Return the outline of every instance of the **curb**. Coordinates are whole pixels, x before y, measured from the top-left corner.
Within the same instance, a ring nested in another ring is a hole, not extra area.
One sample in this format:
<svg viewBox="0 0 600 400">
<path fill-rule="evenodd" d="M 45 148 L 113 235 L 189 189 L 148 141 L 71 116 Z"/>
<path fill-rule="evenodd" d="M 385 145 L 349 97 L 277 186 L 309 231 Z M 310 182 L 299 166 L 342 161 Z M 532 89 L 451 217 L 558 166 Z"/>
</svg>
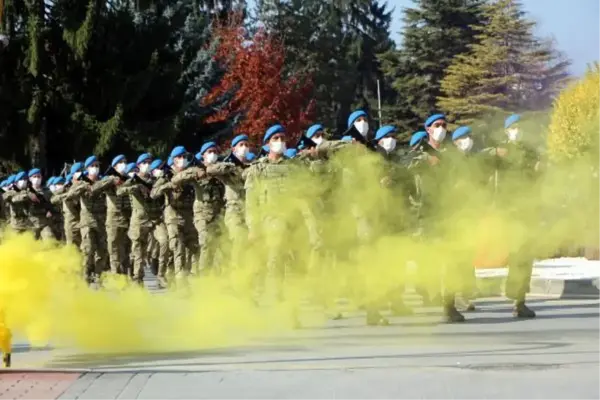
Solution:
<svg viewBox="0 0 600 400">
<path fill-rule="evenodd" d="M 533 278 L 531 282 L 531 288 L 530 293 L 535 294 L 542 294 L 556 296 L 561 299 L 578 298 L 600 298 L 600 279 L 539 279 Z"/>
</svg>

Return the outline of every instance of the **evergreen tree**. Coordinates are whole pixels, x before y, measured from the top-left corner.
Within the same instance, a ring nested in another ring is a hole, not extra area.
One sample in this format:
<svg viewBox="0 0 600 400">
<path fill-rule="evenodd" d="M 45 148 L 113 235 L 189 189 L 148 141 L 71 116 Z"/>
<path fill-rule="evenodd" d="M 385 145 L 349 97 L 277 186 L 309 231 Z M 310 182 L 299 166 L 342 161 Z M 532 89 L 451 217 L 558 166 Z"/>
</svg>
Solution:
<svg viewBox="0 0 600 400">
<path fill-rule="evenodd" d="M 468 46 L 473 43 L 475 34 L 473 27 L 482 24 L 481 6 L 484 0 L 413 0 L 415 6 L 404 10 L 404 20 L 403 40 L 401 49 L 390 51 L 380 57 L 387 82 L 397 91 L 393 116 L 398 125 L 406 129 L 414 129 L 421 124 L 425 118 L 436 110 L 436 101 L 440 93 L 440 82 L 453 57 L 468 50 Z"/>
<path fill-rule="evenodd" d="M 306 73 L 313 77 L 316 104 L 317 120 L 325 125 L 338 131 L 345 129 L 346 119 L 349 113 L 356 107 L 368 107 L 376 100 L 377 80 L 382 78 L 376 54 L 387 51 L 393 44 L 390 38 L 389 29 L 391 14 L 386 5 L 376 0 L 370 0 L 325 2 L 316 0 L 258 0 L 257 5 L 258 20 L 270 32 L 282 38 L 288 54 L 286 64 L 288 72 Z"/>
<path fill-rule="evenodd" d="M 532 35 L 535 22 L 527 19 L 518 2 L 514 0 L 497 0 L 485 6 L 484 15 L 489 22 L 482 26 L 476 26 L 478 43 L 471 45 L 470 51 L 455 58 L 441 84 L 443 94 L 439 98 L 438 105 L 460 123 L 469 123 L 473 117 L 490 112 L 540 110 L 549 107 L 556 93 L 563 87 L 569 63 L 553 48 L 551 42 L 541 41 Z"/>
</svg>

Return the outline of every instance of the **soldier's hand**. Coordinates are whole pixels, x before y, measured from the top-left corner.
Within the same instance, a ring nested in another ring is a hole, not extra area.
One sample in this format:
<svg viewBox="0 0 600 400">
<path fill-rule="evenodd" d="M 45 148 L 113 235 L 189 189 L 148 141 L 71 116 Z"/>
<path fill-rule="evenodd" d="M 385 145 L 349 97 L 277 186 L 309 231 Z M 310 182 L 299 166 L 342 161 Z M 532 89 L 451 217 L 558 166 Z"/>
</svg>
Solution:
<svg viewBox="0 0 600 400">
<path fill-rule="evenodd" d="M 433 166 L 438 165 L 440 161 L 438 157 L 434 156 L 429 156 L 428 159 L 429 164 Z"/>
<path fill-rule="evenodd" d="M 201 179 L 205 178 L 207 175 L 207 173 L 205 169 L 198 168 L 197 174 L 196 178 L 200 180 Z"/>
<path fill-rule="evenodd" d="M 46 216 L 48 218 L 52 218 L 53 214 L 51 213 L 53 212 L 47 211 Z"/>
<path fill-rule="evenodd" d="M 142 193 L 145 197 L 149 197 L 150 193 L 150 189 L 144 185 L 140 185 L 140 189 Z"/>
<path fill-rule="evenodd" d="M 28 196 L 31 201 L 35 203 L 39 203 L 39 199 L 38 198 L 35 194 L 31 193 L 30 192 Z"/>
<path fill-rule="evenodd" d="M 503 148 L 497 148 L 496 150 L 496 154 L 501 157 L 505 157 L 507 155 L 508 151 L 507 149 Z"/>
</svg>

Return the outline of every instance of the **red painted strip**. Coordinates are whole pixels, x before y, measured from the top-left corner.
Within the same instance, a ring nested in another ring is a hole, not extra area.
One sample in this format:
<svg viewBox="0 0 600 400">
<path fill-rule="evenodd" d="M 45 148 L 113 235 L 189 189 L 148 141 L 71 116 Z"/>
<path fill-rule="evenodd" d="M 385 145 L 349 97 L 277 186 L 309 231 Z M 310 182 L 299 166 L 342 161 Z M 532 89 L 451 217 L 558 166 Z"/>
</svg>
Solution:
<svg viewBox="0 0 600 400">
<path fill-rule="evenodd" d="M 14 373 L 8 372 L 0 372 L 0 399 L 56 399 L 81 375 L 80 373 L 26 372 L 18 372 Z"/>
</svg>

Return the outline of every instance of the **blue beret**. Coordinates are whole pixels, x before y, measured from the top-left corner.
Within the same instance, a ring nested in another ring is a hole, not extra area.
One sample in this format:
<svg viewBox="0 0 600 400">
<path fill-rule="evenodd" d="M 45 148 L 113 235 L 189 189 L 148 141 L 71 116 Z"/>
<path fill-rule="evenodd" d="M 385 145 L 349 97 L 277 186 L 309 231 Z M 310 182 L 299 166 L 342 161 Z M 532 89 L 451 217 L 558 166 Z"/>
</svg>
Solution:
<svg viewBox="0 0 600 400">
<path fill-rule="evenodd" d="M 65 177 L 67 184 L 69 181 L 70 183 L 73 177 L 73 174 L 70 173 L 66 175 L 66 179 Z"/>
<path fill-rule="evenodd" d="M 124 160 L 125 160 L 125 156 L 121 154 L 121 155 L 116 156 L 112 161 L 111 164 L 112 167 L 115 167 L 116 165 Z"/>
<path fill-rule="evenodd" d="M 365 111 L 361 110 L 356 110 L 348 117 L 347 124 L 347 128 L 350 128 L 357 119 L 361 117 L 368 117 L 367 113 Z"/>
<path fill-rule="evenodd" d="M 290 148 L 285 151 L 285 156 L 289 158 L 294 158 L 297 154 L 297 150 L 294 148 Z"/>
<path fill-rule="evenodd" d="M 387 125 L 386 126 L 380 127 L 377 131 L 375 136 L 375 140 L 377 141 L 392 133 L 396 133 L 396 126 Z"/>
<path fill-rule="evenodd" d="M 266 132 L 263 139 L 263 143 L 267 143 L 270 139 L 273 136 L 278 133 L 285 133 L 285 128 L 281 125 L 277 124 L 270 127 Z"/>
<path fill-rule="evenodd" d="M 171 151 L 170 156 L 172 158 L 178 157 L 186 154 L 187 152 L 187 151 L 184 146 L 177 146 Z"/>
<path fill-rule="evenodd" d="M 262 150 L 267 153 L 269 153 L 270 149 L 268 145 L 264 145 L 263 147 L 262 145 Z"/>
<path fill-rule="evenodd" d="M 158 159 L 156 159 L 151 163 L 150 167 L 150 171 L 152 171 L 159 167 L 163 164 L 162 160 Z"/>
<path fill-rule="evenodd" d="M 416 145 L 422 140 L 427 137 L 427 133 L 424 131 L 420 131 L 415 133 L 411 136 L 411 138 L 409 144 L 410 147 L 412 147 Z"/>
<path fill-rule="evenodd" d="M 65 183 L 65 179 L 62 177 L 56 177 L 54 181 L 53 182 L 54 185 L 63 184 Z"/>
<path fill-rule="evenodd" d="M 173 162 L 173 157 L 170 156 L 167 161 L 167 164 L 170 168 L 173 165 L 174 161 Z"/>
<path fill-rule="evenodd" d="M 322 130 L 324 129 L 322 125 L 320 124 L 315 124 L 308 128 L 307 132 L 306 130 L 306 135 L 308 138 L 312 138 L 317 132 Z"/>
<path fill-rule="evenodd" d="M 25 171 L 21 171 L 17 173 L 15 177 L 14 182 L 17 182 L 26 178 L 27 178 L 27 175 Z"/>
<path fill-rule="evenodd" d="M 452 135 L 452 139 L 453 141 L 465 136 L 469 135 L 472 131 L 470 127 L 466 126 L 460 126 L 454 131 Z"/>
<path fill-rule="evenodd" d="M 352 136 L 350 135 L 346 135 L 341 138 L 341 141 L 347 142 L 351 142 L 352 140 Z"/>
<path fill-rule="evenodd" d="M 97 162 L 97 160 L 96 156 L 92 155 L 85 160 L 84 164 L 84 168 L 87 168 L 92 164 L 96 162 Z"/>
<path fill-rule="evenodd" d="M 435 121 L 440 120 L 445 120 L 446 118 L 447 117 L 443 114 L 434 114 L 427 118 L 424 125 L 425 127 L 426 128 L 431 126 Z"/>
<path fill-rule="evenodd" d="M 202 161 L 202 154 L 203 153 L 199 152 L 194 155 L 196 156 L 194 156 L 196 160 L 201 161 Z"/>
<path fill-rule="evenodd" d="M 143 153 L 137 158 L 136 165 L 140 164 L 148 160 L 150 160 L 152 159 L 152 155 L 149 153 Z"/>
<path fill-rule="evenodd" d="M 57 177 L 53 176 L 49 178 L 48 178 L 46 182 L 46 187 L 48 187 L 54 184 L 54 183 L 56 179 L 56 178 Z"/>
<path fill-rule="evenodd" d="M 127 174 L 131 172 L 131 171 L 137 167 L 136 163 L 128 163 L 125 169 L 125 173 Z"/>
<path fill-rule="evenodd" d="M 520 115 L 518 114 L 514 114 L 506 118 L 505 123 L 504 125 L 505 129 L 509 128 L 510 126 L 516 123 L 520 120 Z"/>
<path fill-rule="evenodd" d="M 0 182 L 0 187 L 2 187 L 2 188 L 6 186 L 6 180 L 2 180 L 4 181 Z"/>
<path fill-rule="evenodd" d="M 75 162 L 71 167 L 70 172 L 71 174 L 75 174 L 75 173 L 80 171 L 82 169 L 83 165 L 81 162 Z"/>
<path fill-rule="evenodd" d="M 249 137 L 248 136 L 244 134 L 239 134 L 241 135 L 238 135 L 232 140 L 231 145 L 233 147 L 235 146 L 242 141 L 249 141 Z"/>
<path fill-rule="evenodd" d="M 12 175 L 7 179 L 6 184 L 9 185 L 13 184 L 15 181 L 16 175 Z"/>
<path fill-rule="evenodd" d="M 31 177 L 37 174 L 41 174 L 41 172 L 39 168 L 35 168 L 31 169 L 28 173 L 28 177 Z"/>
<path fill-rule="evenodd" d="M 200 150 L 199 154 L 203 155 L 207 150 L 214 147 L 216 148 L 217 146 L 215 142 L 211 141 L 204 144 L 202 146 Z"/>
<path fill-rule="evenodd" d="M 252 152 L 248 152 L 246 155 L 246 159 L 249 161 L 251 161 L 255 159 L 256 158 L 256 154 Z"/>
</svg>

